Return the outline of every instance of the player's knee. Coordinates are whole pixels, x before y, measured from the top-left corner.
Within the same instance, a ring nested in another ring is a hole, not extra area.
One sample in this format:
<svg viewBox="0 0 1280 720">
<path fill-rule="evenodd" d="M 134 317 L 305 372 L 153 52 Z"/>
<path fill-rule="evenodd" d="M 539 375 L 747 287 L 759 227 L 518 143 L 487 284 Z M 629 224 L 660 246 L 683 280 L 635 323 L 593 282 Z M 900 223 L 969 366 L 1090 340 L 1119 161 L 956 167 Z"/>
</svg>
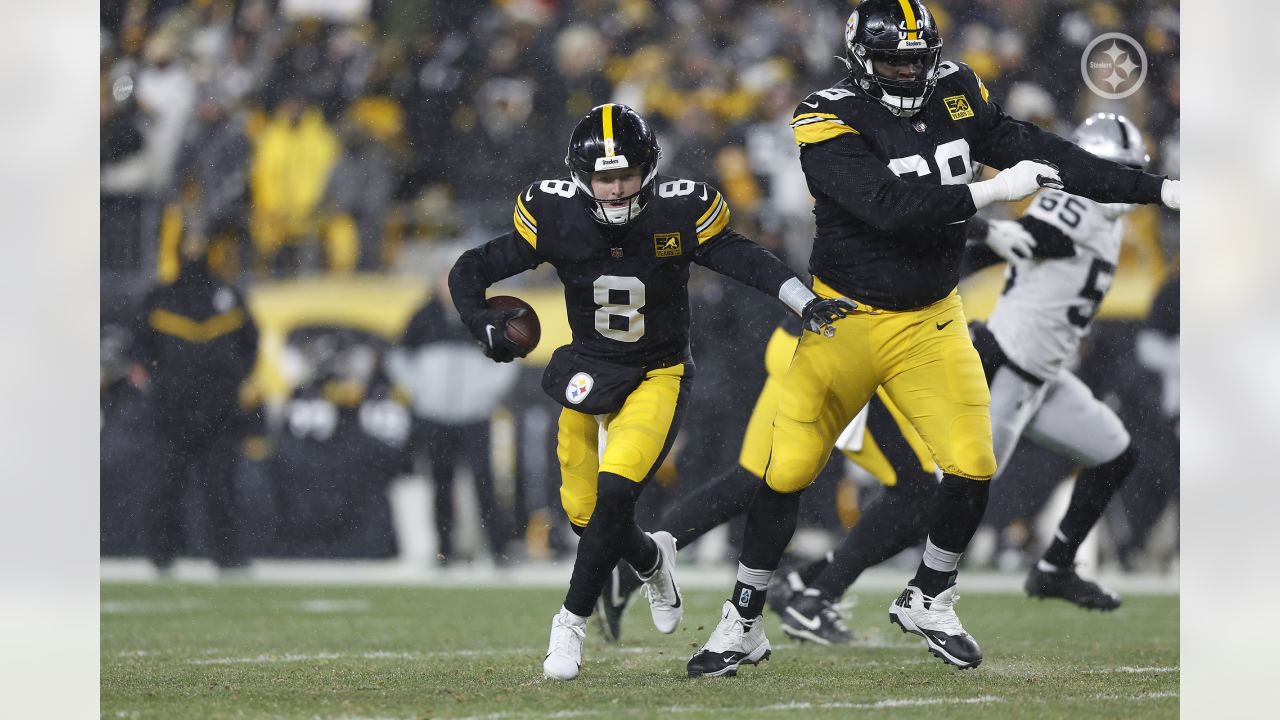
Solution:
<svg viewBox="0 0 1280 720">
<path fill-rule="evenodd" d="M 811 458 L 775 458 L 768 466 L 765 476 L 766 484 L 777 492 L 787 494 L 801 491 L 811 484 L 821 470 L 823 463 L 814 462 Z"/>
<path fill-rule="evenodd" d="M 989 480 L 996 474 L 997 462 L 993 447 L 991 425 L 989 418 L 986 414 L 965 414 L 956 418 L 951 426 L 952 448 L 953 457 L 943 466 L 946 472 L 977 480 Z"/>
<path fill-rule="evenodd" d="M 561 501 L 562 507 L 571 524 L 577 528 L 585 528 L 592 516 L 596 503 L 596 495 L 582 495 L 566 492 L 562 485 L 561 492 Z"/>
</svg>

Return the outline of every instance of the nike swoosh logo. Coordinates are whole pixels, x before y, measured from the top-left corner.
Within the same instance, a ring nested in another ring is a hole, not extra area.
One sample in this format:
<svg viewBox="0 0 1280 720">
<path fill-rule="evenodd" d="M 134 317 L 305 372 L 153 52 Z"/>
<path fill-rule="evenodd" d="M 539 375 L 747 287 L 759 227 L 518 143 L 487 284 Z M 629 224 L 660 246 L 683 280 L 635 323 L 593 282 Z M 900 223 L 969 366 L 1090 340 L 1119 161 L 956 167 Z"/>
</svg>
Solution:
<svg viewBox="0 0 1280 720">
<path fill-rule="evenodd" d="M 492 330 L 495 329 L 495 326 L 491 324 L 487 324 L 485 329 L 488 340 L 488 344 L 491 348 L 493 347 Z"/>
<path fill-rule="evenodd" d="M 819 106 L 816 102 L 811 104 L 807 102 L 802 102 L 801 104 L 815 109 Z"/>
<path fill-rule="evenodd" d="M 954 321 L 954 319 L 946 321 L 945 323 L 937 323 L 936 326 L 938 330 L 942 330 Z"/>
<path fill-rule="evenodd" d="M 787 614 L 806 628 L 812 631 L 816 631 L 821 626 L 821 619 L 817 617 L 810 619 L 804 616 L 791 607 L 786 607 Z"/>
<path fill-rule="evenodd" d="M 946 639 L 939 638 L 935 638 L 935 642 L 939 645 L 944 646 L 948 643 Z"/>
<path fill-rule="evenodd" d="M 708 198 L 708 192 L 707 187 L 704 182 L 703 186 L 703 190 L 701 196 L 701 200 L 706 201 Z"/>
<path fill-rule="evenodd" d="M 532 202 L 532 186 L 530 186 L 526 193 L 525 198 L 526 202 Z"/>
</svg>

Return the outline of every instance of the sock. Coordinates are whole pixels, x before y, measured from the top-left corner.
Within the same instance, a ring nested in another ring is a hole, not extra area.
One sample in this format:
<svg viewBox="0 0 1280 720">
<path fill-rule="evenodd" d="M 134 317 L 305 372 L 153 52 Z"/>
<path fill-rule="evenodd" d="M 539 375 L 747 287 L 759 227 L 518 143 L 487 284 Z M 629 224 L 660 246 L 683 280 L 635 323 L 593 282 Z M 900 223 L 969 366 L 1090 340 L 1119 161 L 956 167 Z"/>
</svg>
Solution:
<svg viewBox="0 0 1280 720">
<path fill-rule="evenodd" d="M 1132 444 L 1113 460 L 1098 466 L 1081 471 L 1077 478 L 1069 505 L 1052 542 L 1044 555 L 1044 562 L 1059 569 L 1065 569 L 1073 566 L 1079 547 L 1102 514 L 1109 502 L 1136 464 L 1138 453 Z"/>
<path fill-rule="evenodd" d="M 800 492 L 788 493 L 779 493 L 762 481 L 757 486 L 749 505 L 743 535 L 744 541 L 739 560 L 745 567 L 766 569 L 771 572 L 779 566 L 782 556 L 794 533 L 799 512 Z"/>
<path fill-rule="evenodd" d="M 629 545 L 636 542 L 638 529 L 634 519 L 634 507 L 644 485 L 612 473 L 603 472 L 598 475 L 596 504 L 589 522 L 581 535 L 564 607 L 574 614 L 584 617 L 590 616 L 612 569 L 618 562 Z"/>
<path fill-rule="evenodd" d="M 865 570 L 886 561 L 905 549 L 914 546 L 923 540 L 927 533 L 928 512 L 938 487 L 936 477 L 921 472 L 900 472 L 897 484 L 889 487 L 867 507 L 857 522 L 832 553 L 830 563 L 807 585 L 818 590 L 826 599 L 834 601 L 841 597 Z"/>
<path fill-rule="evenodd" d="M 926 550 L 911 584 L 921 589 L 925 595 L 935 596 L 954 583 L 958 561 L 980 523 L 987 503 L 990 482 L 974 480 L 945 474 L 936 494 L 930 530 L 926 544 Z"/>
<path fill-rule="evenodd" d="M 658 568 L 662 557 L 654 539 L 635 525 L 629 550 L 623 554 L 623 559 L 627 561 L 641 579 L 650 578 Z M 634 534 L 638 532 L 638 538 Z"/>
<path fill-rule="evenodd" d="M 808 564 L 798 569 L 796 572 L 799 578 L 806 586 L 810 586 L 825 572 L 832 560 L 834 555 L 834 551 L 828 551 L 823 557 Z"/>
<path fill-rule="evenodd" d="M 674 536 L 678 548 L 683 548 L 715 528 L 746 511 L 757 486 L 763 481 L 741 466 L 736 466 L 708 482 L 704 483 L 683 498 L 662 516 L 657 525 L 659 529 L 668 531 Z"/>
<path fill-rule="evenodd" d="M 765 603 L 766 591 L 773 574 L 773 570 L 763 570 L 750 568 L 740 562 L 737 573 L 737 579 L 731 599 L 742 617 L 748 619 L 758 617 L 762 614 Z"/>
</svg>

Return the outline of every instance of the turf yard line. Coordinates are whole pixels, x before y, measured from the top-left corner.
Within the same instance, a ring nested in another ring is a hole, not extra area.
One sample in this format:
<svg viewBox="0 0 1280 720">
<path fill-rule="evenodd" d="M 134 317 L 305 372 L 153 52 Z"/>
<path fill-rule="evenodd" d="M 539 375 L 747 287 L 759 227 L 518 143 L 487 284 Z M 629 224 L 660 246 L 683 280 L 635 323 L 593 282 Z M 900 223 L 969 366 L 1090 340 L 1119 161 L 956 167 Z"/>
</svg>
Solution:
<svg viewBox="0 0 1280 720">
<path fill-rule="evenodd" d="M 760 709 L 764 711 L 823 710 L 850 709 L 872 710 L 905 707 L 914 707 L 956 705 L 970 705 L 1005 702 L 1003 698 L 992 696 L 981 696 L 970 698 L 910 698 L 888 699 L 865 703 L 838 702 L 820 703 L 797 702 L 766 706 Z"/>
<path fill-rule="evenodd" d="M 302 601 L 299 605 L 300 609 L 304 612 L 321 614 L 332 613 L 366 613 L 370 611 L 372 605 L 368 600 L 362 599 L 337 600 L 325 599 L 311 599 Z"/>
<path fill-rule="evenodd" d="M 1143 667 L 1121 666 L 1119 667 L 1095 669 L 1085 671 L 1091 674 L 1124 673 L 1133 674 L 1158 673 L 1175 673 L 1179 672 L 1179 667 Z"/>
</svg>

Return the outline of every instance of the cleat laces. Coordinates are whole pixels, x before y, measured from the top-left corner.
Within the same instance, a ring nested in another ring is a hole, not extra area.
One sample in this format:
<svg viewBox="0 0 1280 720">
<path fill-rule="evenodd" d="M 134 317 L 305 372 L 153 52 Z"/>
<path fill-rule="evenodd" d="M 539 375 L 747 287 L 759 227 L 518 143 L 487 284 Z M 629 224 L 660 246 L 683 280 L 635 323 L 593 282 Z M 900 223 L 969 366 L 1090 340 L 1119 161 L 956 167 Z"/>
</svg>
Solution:
<svg viewBox="0 0 1280 720">
<path fill-rule="evenodd" d="M 927 629 L 941 631 L 952 636 L 967 635 L 954 609 L 954 605 L 960 598 L 958 593 L 945 591 L 937 596 L 930 597 L 921 592 L 921 596 L 929 607 L 921 607 L 920 611 L 925 617 L 924 623 Z M 917 621 L 917 625 L 922 624 Z"/>
</svg>

